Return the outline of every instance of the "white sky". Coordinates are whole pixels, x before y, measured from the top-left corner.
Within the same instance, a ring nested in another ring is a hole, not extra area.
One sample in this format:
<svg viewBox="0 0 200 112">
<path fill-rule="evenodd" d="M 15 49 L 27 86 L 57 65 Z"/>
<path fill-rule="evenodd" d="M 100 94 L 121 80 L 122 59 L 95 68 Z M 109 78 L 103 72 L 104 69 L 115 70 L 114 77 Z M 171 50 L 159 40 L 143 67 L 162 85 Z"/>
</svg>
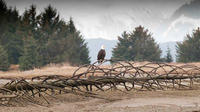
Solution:
<svg viewBox="0 0 200 112">
<path fill-rule="evenodd" d="M 9 6 L 15 6 L 21 13 L 32 4 L 36 5 L 39 13 L 44 10 L 42 9 L 50 4 L 57 9 L 60 15 L 64 20 L 68 21 L 71 15 L 75 21 L 75 25 L 80 31 L 85 38 L 98 38 L 113 39 L 117 39 L 117 36 L 120 36 L 123 31 L 132 31 L 136 26 L 141 25 L 146 27 L 144 28 L 148 28 L 157 42 L 178 41 L 183 40 L 186 34 L 192 32 L 192 28 L 193 29 L 200 25 L 200 19 L 193 19 L 188 17 L 182 16 L 171 21 L 170 18 L 175 11 L 184 4 L 190 0 L 5 0 Z"/>
</svg>

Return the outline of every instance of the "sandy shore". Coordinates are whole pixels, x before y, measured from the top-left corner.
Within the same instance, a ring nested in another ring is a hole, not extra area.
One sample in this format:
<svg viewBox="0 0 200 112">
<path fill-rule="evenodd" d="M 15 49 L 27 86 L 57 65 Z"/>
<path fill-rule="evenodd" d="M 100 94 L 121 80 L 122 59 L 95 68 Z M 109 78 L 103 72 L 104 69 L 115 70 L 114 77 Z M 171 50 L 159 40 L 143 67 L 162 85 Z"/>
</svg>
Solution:
<svg viewBox="0 0 200 112">
<path fill-rule="evenodd" d="M 200 111 L 200 90 L 184 90 L 178 91 L 150 91 L 132 92 L 124 93 L 117 91 L 111 91 L 103 93 L 99 93 L 101 96 L 109 99 L 113 99 L 113 101 L 106 100 L 100 99 L 92 98 L 77 96 L 69 94 L 59 95 L 57 100 L 51 100 L 51 104 L 47 107 L 40 106 L 36 105 L 29 105 L 25 107 L 0 107 L 0 112 L 196 112 Z"/>
</svg>

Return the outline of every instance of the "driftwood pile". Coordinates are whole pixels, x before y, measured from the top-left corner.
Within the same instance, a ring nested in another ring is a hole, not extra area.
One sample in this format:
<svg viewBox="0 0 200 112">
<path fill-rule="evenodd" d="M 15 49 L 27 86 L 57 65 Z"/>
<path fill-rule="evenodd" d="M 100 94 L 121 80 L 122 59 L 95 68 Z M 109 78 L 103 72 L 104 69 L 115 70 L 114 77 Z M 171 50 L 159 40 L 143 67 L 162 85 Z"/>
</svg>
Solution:
<svg viewBox="0 0 200 112">
<path fill-rule="evenodd" d="M 185 64 L 179 65 L 163 63 L 159 63 L 145 62 L 143 64 L 133 63 L 135 62 L 118 61 L 106 60 L 105 63 L 109 62 L 113 63 L 108 65 L 100 65 L 96 63 L 89 65 L 85 65 L 78 68 L 71 77 L 66 77 L 57 75 L 47 76 L 43 76 L 35 77 L 31 79 L 11 79 L 8 83 L 0 85 L 0 105 L 8 106 L 12 106 L 17 104 L 24 105 L 24 102 L 36 104 L 41 105 L 50 104 L 48 97 L 56 98 L 56 94 L 60 94 L 69 93 L 88 97 L 101 98 L 95 91 L 102 91 L 113 90 L 128 91 L 133 90 L 137 91 L 146 90 L 157 90 L 180 89 L 197 89 L 200 82 L 200 67 L 193 65 L 189 65 Z"/>
</svg>

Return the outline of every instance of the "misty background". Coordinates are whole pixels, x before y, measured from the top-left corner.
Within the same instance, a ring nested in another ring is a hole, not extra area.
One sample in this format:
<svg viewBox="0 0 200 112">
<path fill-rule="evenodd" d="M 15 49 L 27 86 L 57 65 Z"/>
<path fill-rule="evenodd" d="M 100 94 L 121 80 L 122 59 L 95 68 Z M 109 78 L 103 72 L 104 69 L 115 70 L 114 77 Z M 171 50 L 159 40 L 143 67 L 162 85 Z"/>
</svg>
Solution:
<svg viewBox="0 0 200 112">
<path fill-rule="evenodd" d="M 151 32 L 154 39 L 159 44 L 162 51 L 162 57 L 166 54 L 167 47 L 171 48 L 171 52 L 174 60 L 175 60 L 176 51 L 175 47 L 177 41 L 183 41 L 186 34 L 191 34 L 193 29 L 196 29 L 200 24 L 200 0 L 122 0 L 60 0 L 5 0 L 8 6 L 16 7 L 22 15 L 23 11 L 29 8 L 31 4 L 35 4 L 37 7 L 37 11 L 40 12 L 46 7 L 50 4 L 57 9 L 60 15 L 63 19 L 68 21 L 71 16 L 74 21 L 76 27 L 81 33 L 88 44 L 91 60 L 92 62 L 96 60 L 96 56 L 99 49 L 102 44 L 104 44 L 106 48 L 107 54 L 106 58 L 110 59 L 112 52 L 112 48 L 116 46 L 117 41 L 117 37 L 120 36 L 123 31 L 132 31 L 136 27 L 140 25 L 144 26 L 146 28 Z"/>
</svg>

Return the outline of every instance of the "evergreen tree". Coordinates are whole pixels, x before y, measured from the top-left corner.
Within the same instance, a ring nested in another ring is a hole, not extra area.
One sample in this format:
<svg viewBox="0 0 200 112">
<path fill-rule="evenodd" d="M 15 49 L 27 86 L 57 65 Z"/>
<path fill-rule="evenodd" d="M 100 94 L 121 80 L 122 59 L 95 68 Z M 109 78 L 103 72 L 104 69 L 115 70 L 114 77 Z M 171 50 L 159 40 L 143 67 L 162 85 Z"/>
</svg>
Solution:
<svg viewBox="0 0 200 112">
<path fill-rule="evenodd" d="M 0 35 L 1 37 L 3 33 L 6 29 L 5 30 L 6 27 L 6 23 L 5 25 L 6 21 L 6 14 L 8 10 L 7 7 L 7 5 L 4 0 L 0 0 Z"/>
<path fill-rule="evenodd" d="M 69 26 L 68 24 L 70 33 L 75 33 L 76 31 L 76 29 L 74 23 L 72 19 L 72 17 L 70 17 Z"/>
<path fill-rule="evenodd" d="M 49 57 L 50 63 L 59 63 L 64 61 L 65 60 L 64 57 L 62 57 L 65 51 L 68 51 L 67 47 L 68 45 L 68 36 L 69 34 L 68 27 L 65 23 L 64 21 L 59 21 L 59 30 L 58 30 L 56 35 L 52 35 L 51 38 L 48 39 L 47 44 L 47 50 Z"/>
<path fill-rule="evenodd" d="M 6 51 L 7 50 L 3 50 L 5 49 L 0 45 L 0 70 L 5 71 L 7 71 L 8 70 L 10 65 L 8 59 L 8 55 Z"/>
<path fill-rule="evenodd" d="M 18 11 L 17 12 L 16 8 L 7 8 L 7 7 L 6 3 L 2 0 L 0 0 L 0 43 L 4 48 L 7 52 L 8 53 L 8 57 L 9 63 L 13 64 L 17 64 L 18 63 L 18 59 L 21 55 L 22 47 L 23 46 L 21 37 L 19 33 L 17 32 L 19 31 L 20 17 Z"/>
<path fill-rule="evenodd" d="M 68 24 L 65 24 L 65 22 L 61 21 L 58 22 L 57 26 L 59 26 L 59 30 L 56 31 L 59 32 L 55 34 L 57 35 L 53 35 L 48 39 L 47 44 L 47 50 L 50 63 L 58 63 L 66 61 L 73 65 L 90 64 L 89 51 L 87 47 L 87 43 L 84 42 L 84 40 L 80 34 L 80 32 L 76 30 L 72 18 L 70 18 L 70 20 Z"/>
<path fill-rule="evenodd" d="M 172 62 L 173 61 L 172 56 L 170 52 L 171 52 L 168 46 L 167 51 L 167 53 L 165 58 L 166 60 L 166 62 Z"/>
<path fill-rule="evenodd" d="M 130 33 L 124 32 L 121 37 L 118 37 L 119 42 L 118 42 L 116 47 L 113 49 L 112 54 L 112 59 L 128 60 L 141 61 L 145 61 L 143 60 L 150 61 L 160 61 L 160 57 L 161 51 L 159 47 L 155 42 L 151 35 L 151 34 L 148 33 L 148 30 L 145 30 L 144 27 L 140 26 L 138 27 L 136 27 L 134 31 Z"/>
<path fill-rule="evenodd" d="M 59 22 L 61 21 L 58 13 L 57 12 L 56 8 L 55 10 L 50 4 L 46 9 L 45 7 L 44 13 L 43 11 L 40 15 L 40 20 L 39 22 L 40 26 L 40 30 L 43 32 L 41 33 L 42 35 L 41 39 L 42 38 L 45 40 L 43 41 L 48 41 L 48 39 L 52 37 L 54 35 L 58 34 L 59 29 L 60 30 L 59 26 Z"/>
<path fill-rule="evenodd" d="M 87 46 L 79 31 L 77 31 L 74 25 L 72 18 L 71 17 L 68 24 L 64 21 L 60 19 L 59 15 L 56 9 L 49 5 L 49 6 L 44 9 L 44 11 L 39 14 L 36 13 L 36 6 L 32 5 L 31 4 L 30 8 L 25 10 L 21 17 L 16 9 L 17 8 L 7 8 L 6 3 L 2 0 L 0 0 L 0 43 L 7 52 L 8 56 L 9 63 L 14 64 L 20 64 L 20 69 L 23 70 L 33 69 L 35 67 L 40 67 L 50 63 L 60 63 L 66 61 L 70 62 L 73 65 L 78 65 L 87 63 L 91 63 L 90 62 L 88 54 L 89 52 Z"/>
<path fill-rule="evenodd" d="M 5 37 L 8 37 L 4 40 L 3 38 L 2 41 L 3 42 L 5 42 L 6 39 L 6 43 L 3 44 L 4 47 L 8 54 L 9 63 L 14 64 L 18 64 L 19 58 L 21 55 L 23 51 L 23 41 L 20 36 L 17 35 L 19 34 L 13 33 L 6 32 L 5 35 Z"/>
<path fill-rule="evenodd" d="M 30 37 L 29 38 L 25 40 L 24 45 L 24 50 L 23 54 L 20 58 L 19 64 L 20 66 L 19 65 L 20 70 L 27 70 L 34 69 L 37 65 L 37 57 L 36 44 L 34 38 Z"/>
<path fill-rule="evenodd" d="M 43 11 L 40 15 L 39 23 L 40 25 L 39 31 L 41 35 L 40 36 L 38 40 L 38 44 L 41 46 L 38 46 L 39 53 L 40 55 L 39 57 L 44 60 L 43 64 L 46 65 L 44 64 L 54 63 L 55 61 L 55 55 L 61 55 L 56 53 L 58 52 L 53 52 L 55 51 L 59 51 L 59 46 L 57 46 L 55 45 L 56 41 L 54 43 L 54 40 L 58 40 L 58 35 L 60 32 L 60 27 L 61 21 L 58 14 L 56 9 L 49 5 L 46 9 L 45 7 L 44 13 Z"/>
<path fill-rule="evenodd" d="M 119 41 L 117 44 L 116 48 L 113 49 L 112 54 L 112 58 L 115 58 L 125 60 L 131 60 L 130 52 L 129 52 L 132 47 L 133 46 L 129 46 L 130 42 L 128 39 L 129 39 L 129 34 L 127 32 L 123 32 L 122 36 L 120 37 L 118 37 L 118 41 Z"/>
<path fill-rule="evenodd" d="M 75 32 L 77 33 L 72 34 L 69 36 L 67 42 L 68 40 L 68 49 L 65 53 L 66 58 L 68 62 L 69 62 L 73 65 L 77 65 L 88 64 L 90 63 L 89 51 L 87 47 L 87 43 L 85 43 L 84 39 L 82 37 L 79 32 Z"/>
<path fill-rule="evenodd" d="M 28 34 L 29 35 L 31 35 L 35 38 L 38 38 L 37 34 L 39 33 L 37 31 L 39 23 L 39 18 L 36 13 L 36 7 L 35 5 L 31 5 L 30 8 L 31 9 L 25 10 L 25 11 L 22 16 L 22 19 L 20 28 L 22 33 L 20 34 L 23 34 L 23 38 L 26 38 Z"/>
<path fill-rule="evenodd" d="M 200 46 L 199 48 L 200 44 L 200 28 L 197 28 L 196 31 L 195 29 L 191 35 L 187 34 L 184 41 L 182 42 L 178 42 L 177 45 L 177 60 L 180 62 L 193 62 L 200 61 Z"/>
</svg>

